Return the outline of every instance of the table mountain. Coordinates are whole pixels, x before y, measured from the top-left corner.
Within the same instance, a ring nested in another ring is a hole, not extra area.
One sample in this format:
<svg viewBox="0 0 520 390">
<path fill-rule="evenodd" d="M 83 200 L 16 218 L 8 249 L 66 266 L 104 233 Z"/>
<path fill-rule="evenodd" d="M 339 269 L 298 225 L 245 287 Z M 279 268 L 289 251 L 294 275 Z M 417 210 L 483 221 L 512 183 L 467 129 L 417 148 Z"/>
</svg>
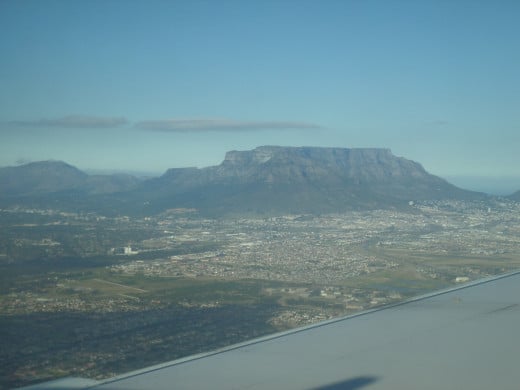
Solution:
<svg viewBox="0 0 520 390">
<path fill-rule="evenodd" d="M 105 212 L 129 214 L 155 214 L 171 208 L 194 208 L 207 215 L 251 214 L 264 215 L 298 213 L 328 213 L 356 209 L 407 207 L 409 201 L 443 199 L 472 199 L 485 198 L 484 194 L 463 190 L 425 171 L 420 164 L 394 155 L 387 149 L 354 149 L 336 148 L 263 146 L 249 151 L 229 151 L 220 165 L 204 168 L 171 168 L 158 178 L 140 180 L 128 175 L 89 175 L 63 162 L 48 161 L 0 169 L 0 200 L 4 203 L 28 203 L 32 205 Z"/>
<path fill-rule="evenodd" d="M 356 149 L 334 148 L 262 146 L 250 151 L 230 151 L 220 165 L 206 168 L 180 168 L 170 169 L 161 177 L 142 183 L 136 194 L 155 212 L 168 207 L 192 207 L 207 213 L 276 213 L 325 213 L 356 209 L 387 207 L 405 207 L 409 201 L 431 199 L 476 199 L 485 195 L 459 189 L 440 178 L 426 172 L 420 164 L 394 155 L 387 149 Z"/>
</svg>

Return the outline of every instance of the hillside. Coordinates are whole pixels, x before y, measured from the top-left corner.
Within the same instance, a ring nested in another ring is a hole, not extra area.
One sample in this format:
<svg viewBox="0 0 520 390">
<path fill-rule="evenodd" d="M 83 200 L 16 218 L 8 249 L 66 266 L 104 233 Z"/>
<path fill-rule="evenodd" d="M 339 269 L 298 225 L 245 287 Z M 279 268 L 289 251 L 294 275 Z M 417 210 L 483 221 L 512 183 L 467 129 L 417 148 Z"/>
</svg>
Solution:
<svg viewBox="0 0 520 390">
<path fill-rule="evenodd" d="M 507 197 L 508 198 L 512 200 L 520 202 L 520 190 L 512 194 Z"/>
<path fill-rule="evenodd" d="M 124 174 L 104 175 L 89 175 L 73 166 L 61 161 L 40 161 L 18 166 L 0 168 L 0 197 L 37 197 L 45 195 L 67 192 L 74 192 L 78 195 L 104 194 L 125 191 L 134 188 L 141 180 L 133 176 Z"/>
</svg>

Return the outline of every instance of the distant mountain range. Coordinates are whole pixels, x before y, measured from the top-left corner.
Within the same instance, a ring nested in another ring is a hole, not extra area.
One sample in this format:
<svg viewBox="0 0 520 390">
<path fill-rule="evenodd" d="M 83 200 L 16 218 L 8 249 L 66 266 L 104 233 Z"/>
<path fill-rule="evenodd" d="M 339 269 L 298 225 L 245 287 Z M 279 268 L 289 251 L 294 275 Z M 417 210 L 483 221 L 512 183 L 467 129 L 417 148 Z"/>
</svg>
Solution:
<svg viewBox="0 0 520 390">
<path fill-rule="evenodd" d="M 0 191 L 2 196 L 8 195 L 21 196 L 37 196 L 64 191 L 77 191 L 86 195 L 126 191 L 135 187 L 141 180 L 133 176 L 124 174 L 106 175 L 89 175 L 73 166 L 61 161 L 41 161 L 15 167 L 0 168 Z"/>
<path fill-rule="evenodd" d="M 207 215 L 240 214 L 328 213 L 355 209 L 394 208 L 407 207 L 409 201 L 443 199 L 485 199 L 487 195 L 461 189 L 436 176 L 429 174 L 420 164 L 394 155 L 387 149 L 363 149 L 263 146 L 250 151 L 230 151 L 220 165 L 204 168 L 172 168 L 160 177 L 148 179 L 137 178 L 129 175 L 89 175 L 66 163 L 54 161 L 38 162 L 16 167 L 0 168 L 0 205 L 19 204 L 129 214 L 151 214 L 174 208 L 194 208 Z"/>
</svg>

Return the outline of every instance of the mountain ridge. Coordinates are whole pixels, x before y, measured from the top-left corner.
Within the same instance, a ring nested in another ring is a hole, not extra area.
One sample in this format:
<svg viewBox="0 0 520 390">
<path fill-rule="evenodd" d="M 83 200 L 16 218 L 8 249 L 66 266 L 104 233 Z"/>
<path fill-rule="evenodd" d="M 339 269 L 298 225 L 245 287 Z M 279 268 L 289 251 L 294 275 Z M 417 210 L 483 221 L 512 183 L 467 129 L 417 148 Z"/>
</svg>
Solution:
<svg viewBox="0 0 520 390">
<path fill-rule="evenodd" d="M 48 199 L 59 198 L 59 194 L 67 194 L 66 199 L 61 204 L 77 202 L 90 209 L 105 205 L 116 212 L 145 214 L 158 213 L 170 208 L 194 208 L 207 215 L 244 214 L 326 213 L 355 209 L 364 209 L 406 207 L 409 201 L 444 199 L 484 199 L 487 195 L 461 189 L 436 176 L 429 174 L 419 163 L 393 155 L 390 149 L 376 148 L 344 148 L 261 146 L 252 150 L 227 152 L 221 164 L 203 168 L 171 168 L 159 177 L 140 180 L 132 177 L 89 175 L 63 162 L 44 162 L 40 165 L 0 168 L 0 188 L 7 188 L 6 194 L 13 198 Z"/>
<path fill-rule="evenodd" d="M 142 184 L 140 201 L 149 203 L 151 211 L 166 207 L 168 203 L 190 208 L 196 208 L 206 213 L 251 213 L 255 214 L 306 213 L 327 213 L 346 210 L 385 207 L 405 207 L 410 200 L 484 198 L 483 194 L 463 190 L 436 176 L 430 174 L 418 163 L 393 155 L 389 149 L 367 148 L 360 149 L 305 147 L 262 146 L 249 151 L 229 151 L 220 165 L 203 168 L 175 168 L 167 170 L 162 176 Z M 148 186 L 154 187 L 152 192 Z"/>
</svg>

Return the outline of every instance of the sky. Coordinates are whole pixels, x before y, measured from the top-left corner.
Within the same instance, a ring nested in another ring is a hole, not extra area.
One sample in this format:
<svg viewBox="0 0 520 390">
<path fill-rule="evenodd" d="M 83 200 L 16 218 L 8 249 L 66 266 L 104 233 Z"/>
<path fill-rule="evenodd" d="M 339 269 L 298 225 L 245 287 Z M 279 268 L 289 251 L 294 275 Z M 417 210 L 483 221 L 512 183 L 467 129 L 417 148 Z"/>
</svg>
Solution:
<svg viewBox="0 0 520 390">
<path fill-rule="evenodd" d="M 162 173 L 172 167 L 218 165 L 228 150 L 248 150 L 263 145 L 390 148 L 394 154 L 419 162 L 431 173 L 446 177 L 520 177 L 520 22 L 520 2 L 516 0 L 429 0 L 315 0 L 245 1 L 71 0 L 0 0 L 0 167 L 42 160 L 63 160 L 82 169 L 124 170 Z"/>
</svg>

